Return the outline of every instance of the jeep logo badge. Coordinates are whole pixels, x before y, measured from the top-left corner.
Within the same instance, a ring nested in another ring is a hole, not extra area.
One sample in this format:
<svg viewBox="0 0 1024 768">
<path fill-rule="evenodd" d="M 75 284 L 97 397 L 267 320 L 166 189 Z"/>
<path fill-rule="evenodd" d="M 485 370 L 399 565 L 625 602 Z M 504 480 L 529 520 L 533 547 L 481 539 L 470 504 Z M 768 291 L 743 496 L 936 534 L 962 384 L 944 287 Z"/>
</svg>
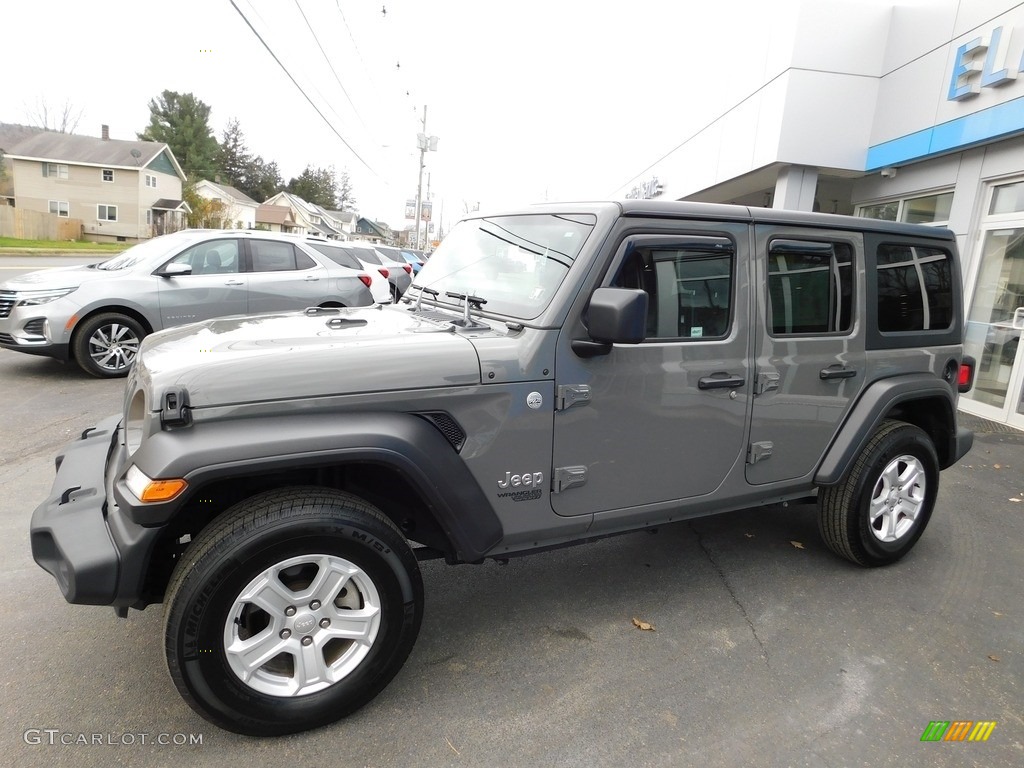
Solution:
<svg viewBox="0 0 1024 768">
<path fill-rule="evenodd" d="M 499 488 L 518 487 L 522 486 L 531 487 L 541 487 L 544 477 L 542 472 L 515 474 L 510 472 L 506 472 L 505 478 L 497 482 Z"/>
</svg>

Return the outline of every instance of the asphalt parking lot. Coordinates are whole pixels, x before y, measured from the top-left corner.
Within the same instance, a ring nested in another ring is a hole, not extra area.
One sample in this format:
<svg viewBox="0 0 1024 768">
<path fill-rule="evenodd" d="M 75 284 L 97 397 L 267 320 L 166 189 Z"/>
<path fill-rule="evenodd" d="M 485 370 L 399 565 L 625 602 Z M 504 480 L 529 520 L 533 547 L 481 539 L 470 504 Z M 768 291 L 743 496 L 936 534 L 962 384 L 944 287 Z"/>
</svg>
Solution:
<svg viewBox="0 0 1024 768">
<path fill-rule="evenodd" d="M 343 722 L 314 732 L 272 740 L 249 739 L 218 730 L 194 714 L 174 691 L 162 659 L 162 615 L 158 605 L 118 620 L 111 609 L 67 605 L 52 579 L 31 561 L 27 533 L 31 511 L 50 489 L 55 452 L 81 430 L 120 408 L 122 382 L 93 380 L 73 367 L 0 350 L 0 485 L 0 558 L 7 598 L 3 603 L 3 760 L 9 766 L 222 765 L 234 761 L 372 766 L 685 766 L 964 766 L 1020 766 L 1024 761 L 1024 432 L 982 431 L 963 463 L 943 473 L 939 503 L 928 531 L 907 559 L 889 568 L 864 571 L 836 558 L 819 542 L 814 506 L 775 507 L 703 519 L 512 561 L 460 567 L 423 563 L 427 611 L 417 645 L 399 676 L 373 703 Z M 920 741 L 930 721 L 994 721 L 987 743 Z M 653 626 L 648 632 L 634 626 L 634 617 Z"/>
</svg>

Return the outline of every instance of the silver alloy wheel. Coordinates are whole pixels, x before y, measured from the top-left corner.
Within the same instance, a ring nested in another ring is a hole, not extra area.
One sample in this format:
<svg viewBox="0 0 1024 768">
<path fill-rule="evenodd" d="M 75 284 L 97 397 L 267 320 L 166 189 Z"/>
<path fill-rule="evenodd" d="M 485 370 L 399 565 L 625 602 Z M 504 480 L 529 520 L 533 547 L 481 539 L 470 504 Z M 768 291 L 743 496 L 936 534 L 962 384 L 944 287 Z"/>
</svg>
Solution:
<svg viewBox="0 0 1024 768">
<path fill-rule="evenodd" d="M 224 648 L 228 664 L 242 682 L 259 692 L 274 696 L 291 697 L 313 693 L 340 681 L 356 669 L 370 651 L 380 629 L 381 601 L 377 588 L 366 572 L 348 560 L 334 555 L 312 554 L 288 559 L 268 568 L 253 579 L 236 598 L 228 614 L 224 630 Z"/>
<path fill-rule="evenodd" d="M 89 355 L 93 361 L 100 369 L 111 372 L 119 372 L 127 370 L 135 360 L 141 340 L 132 328 L 125 324 L 113 322 L 108 324 L 99 326 L 88 339 L 88 349 Z"/>
<path fill-rule="evenodd" d="M 889 462 L 875 484 L 869 508 L 869 527 L 875 537 L 881 542 L 892 543 L 906 535 L 913 527 L 925 501 L 927 488 L 927 478 L 924 466 L 918 458 L 912 455 L 902 455 Z"/>
</svg>

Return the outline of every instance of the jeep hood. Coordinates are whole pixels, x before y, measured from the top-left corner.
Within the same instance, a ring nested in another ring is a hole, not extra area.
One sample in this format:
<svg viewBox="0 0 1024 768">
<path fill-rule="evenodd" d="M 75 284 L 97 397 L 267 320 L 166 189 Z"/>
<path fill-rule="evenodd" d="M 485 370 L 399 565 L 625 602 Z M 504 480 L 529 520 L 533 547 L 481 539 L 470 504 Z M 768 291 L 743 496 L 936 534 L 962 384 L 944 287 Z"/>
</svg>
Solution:
<svg viewBox="0 0 1024 768">
<path fill-rule="evenodd" d="M 135 364 L 134 376 L 158 395 L 171 387 L 186 387 L 191 407 L 196 407 L 352 393 L 479 384 L 481 380 L 479 357 L 469 339 L 452 330 L 451 324 L 415 316 L 405 307 L 378 307 L 281 313 L 220 318 L 161 331 L 146 338 Z"/>
</svg>

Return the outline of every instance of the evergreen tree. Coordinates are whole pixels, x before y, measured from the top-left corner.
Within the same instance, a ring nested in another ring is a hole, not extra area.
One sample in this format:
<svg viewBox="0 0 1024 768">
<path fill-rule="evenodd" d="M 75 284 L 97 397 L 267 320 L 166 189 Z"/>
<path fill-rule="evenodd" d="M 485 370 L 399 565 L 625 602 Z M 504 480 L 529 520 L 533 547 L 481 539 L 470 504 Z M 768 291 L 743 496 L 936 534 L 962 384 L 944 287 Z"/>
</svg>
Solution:
<svg viewBox="0 0 1024 768">
<path fill-rule="evenodd" d="M 222 181 L 243 191 L 254 160 L 248 149 L 238 120 L 232 117 L 223 133 L 219 147 L 218 164 L 221 175 Z"/>
<path fill-rule="evenodd" d="M 239 189 L 258 202 L 264 201 L 281 190 L 285 185 L 276 162 L 265 162 L 261 156 L 256 156 L 251 159 L 243 184 Z"/>
<path fill-rule="evenodd" d="M 307 165 L 304 171 L 297 177 L 291 179 L 286 187 L 287 191 L 296 195 L 308 202 L 316 204 L 329 210 L 336 210 L 336 181 L 334 168 L 317 168 Z"/>
<path fill-rule="evenodd" d="M 156 99 L 149 100 L 150 122 L 143 132 L 137 134 L 139 139 L 166 143 L 188 176 L 203 177 L 212 177 L 217 170 L 219 147 L 209 124 L 210 107 L 190 93 L 182 94 L 166 90 Z"/>
<path fill-rule="evenodd" d="M 337 210 L 352 212 L 356 212 L 358 204 L 352 186 L 348 171 L 344 170 L 337 179 L 336 190 Z"/>
</svg>

